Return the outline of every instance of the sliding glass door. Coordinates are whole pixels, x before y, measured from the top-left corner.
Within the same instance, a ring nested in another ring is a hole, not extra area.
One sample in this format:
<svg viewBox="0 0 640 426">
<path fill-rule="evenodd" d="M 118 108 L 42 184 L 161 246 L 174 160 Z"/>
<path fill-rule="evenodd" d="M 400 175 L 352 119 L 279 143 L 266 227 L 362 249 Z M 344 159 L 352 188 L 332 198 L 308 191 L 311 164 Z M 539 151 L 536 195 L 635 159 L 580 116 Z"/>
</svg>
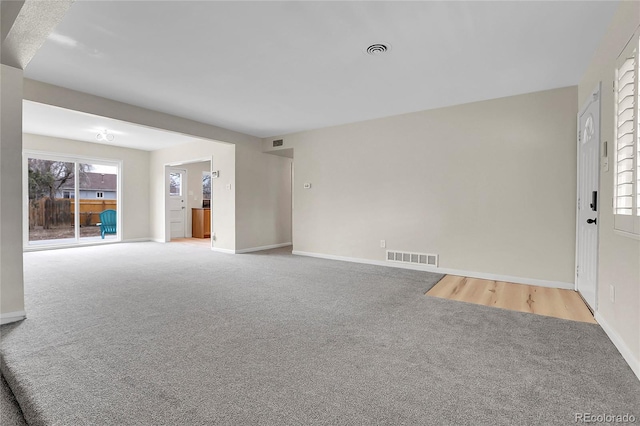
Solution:
<svg viewBox="0 0 640 426">
<path fill-rule="evenodd" d="M 74 162 L 60 161 L 41 158 L 28 158 L 28 219 L 29 231 L 28 240 L 30 244 L 67 244 L 75 241 L 75 232 L 72 213 L 74 210 L 73 199 L 76 177 Z"/>
<path fill-rule="evenodd" d="M 120 240 L 119 211 L 119 190 L 120 162 L 84 159 L 41 153 L 33 153 L 25 152 L 25 159 L 25 235 L 25 247 L 59 246 Z"/>
</svg>

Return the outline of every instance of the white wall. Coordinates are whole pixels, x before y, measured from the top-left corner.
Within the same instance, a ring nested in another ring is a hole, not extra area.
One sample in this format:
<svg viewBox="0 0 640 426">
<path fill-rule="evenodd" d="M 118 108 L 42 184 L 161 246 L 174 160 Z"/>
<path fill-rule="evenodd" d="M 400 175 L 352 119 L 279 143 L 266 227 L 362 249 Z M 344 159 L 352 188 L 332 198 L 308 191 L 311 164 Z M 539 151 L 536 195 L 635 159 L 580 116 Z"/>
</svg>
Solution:
<svg viewBox="0 0 640 426">
<path fill-rule="evenodd" d="M 24 318 L 24 296 L 22 242 L 22 108 L 23 71 L 19 69 L 0 65 L 0 174 L 0 318 L 2 323 L 14 321 Z"/>
<path fill-rule="evenodd" d="M 385 239 L 388 249 L 440 254 L 440 267 L 573 285 L 575 230 L 577 87 L 565 88 L 409 114 L 264 139 L 263 148 L 270 151 L 272 139 L 284 139 L 283 149 L 293 148 L 295 167 L 294 200 L 294 250 L 299 251 L 381 261 L 385 260 L 385 249 L 380 247 L 380 240 Z M 305 182 L 312 183 L 311 189 L 302 189 Z"/>
<path fill-rule="evenodd" d="M 611 156 L 609 172 L 601 171 L 600 184 L 599 238 L 598 311 L 597 318 L 640 377 L 640 241 L 617 234 L 613 231 L 613 213 L 612 209 L 613 187 L 613 157 Z M 618 56 L 640 24 L 640 2 L 621 2 L 609 29 L 591 62 L 579 85 L 578 106 L 582 106 L 598 83 L 602 81 L 601 114 L 601 142 L 609 141 L 610 152 L 614 147 L 614 95 L 612 91 L 612 83 L 615 77 L 615 63 Z M 609 286 L 615 286 L 615 303 L 609 299 Z"/>
<path fill-rule="evenodd" d="M 150 153 L 146 151 L 80 141 L 24 133 L 23 138 L 23 149 L 62 154 L 113 160 L 122 160 L 122 172 L 121 176 L 123 193 L 121 198 L 122 202 L 121 208 L 123 216 L 122 231 L 123 240 L 150 239 L 149 214 L 150 199 L 149 194 L 149 167 Z"/>
</svg>

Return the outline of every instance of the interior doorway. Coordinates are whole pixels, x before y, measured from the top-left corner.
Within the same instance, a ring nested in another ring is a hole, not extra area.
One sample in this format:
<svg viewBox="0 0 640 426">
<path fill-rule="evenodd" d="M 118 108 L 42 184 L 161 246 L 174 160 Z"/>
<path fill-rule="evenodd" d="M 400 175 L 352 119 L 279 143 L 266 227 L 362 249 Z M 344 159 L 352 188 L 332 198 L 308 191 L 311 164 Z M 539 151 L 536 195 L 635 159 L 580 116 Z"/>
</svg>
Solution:
<svg viewBox="0 0 640 426">
<path fill-rule="evenodd" d="M 166 166 L 167 182 L 165 196 L 167 209 L 166 222 L 166 227 L 168 235 L 167 241 L 174 243 L 184 243 L 202 247 L 211 248 L 212 244 L 213 229 L 211 171 L 212 159 L 196 159 Z"/>
</svg>

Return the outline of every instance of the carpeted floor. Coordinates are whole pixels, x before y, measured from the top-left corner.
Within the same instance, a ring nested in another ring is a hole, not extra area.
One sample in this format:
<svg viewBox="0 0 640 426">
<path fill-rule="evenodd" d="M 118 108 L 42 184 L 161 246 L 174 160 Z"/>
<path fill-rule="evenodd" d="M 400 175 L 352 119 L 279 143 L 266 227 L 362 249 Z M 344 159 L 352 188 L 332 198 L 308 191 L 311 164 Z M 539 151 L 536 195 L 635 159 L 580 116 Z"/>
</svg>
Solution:
<svg viewBox="0 0 640 426">
<path fill-rule="evenodd" d="M 23 426 L 27 425 L 19 406 L 11 390 L 5 380 L 3 376 L 0 379 L 0 425 L 5 426 Z"/>
<path fill-rule="evenodd" d="M 633 414 L 640 419 L 640 383 L 599 326 L 423 296 L 440 276 L 419 272 L 293 256 L 285 250 L 228 256 L 183 244 L 138 243 L 25 253 L 26 308 L 29 318 L 21 323 L 1 327 L 0 366 L 30 425 L 92 425 L 256 424 L 267 425 L 312 424 L 482 424 L 493 425 L 574 423 L 575 413 Z"/>
</svg>

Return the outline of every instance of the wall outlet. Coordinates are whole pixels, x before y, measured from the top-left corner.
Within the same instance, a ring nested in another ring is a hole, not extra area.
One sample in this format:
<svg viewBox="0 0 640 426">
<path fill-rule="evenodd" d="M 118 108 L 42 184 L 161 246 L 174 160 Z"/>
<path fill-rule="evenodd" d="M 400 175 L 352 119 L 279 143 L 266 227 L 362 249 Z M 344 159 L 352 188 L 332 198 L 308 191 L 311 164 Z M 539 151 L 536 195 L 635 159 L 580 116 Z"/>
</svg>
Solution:
<svg viewBox="0 0 640 426">
<path fill-rule="evenodd" d="M 613 304 L 615 301 L 615 287 L 612 285 L 610 285 L 610 300 Z"/>
<path fill-rule="evenodd" d="M 305 188 L 303 189 L 310 189 L 311 187 L 311 183 L 304 183 L 303 187 Z"/>
<path fill-rule="evenodd" d="M 380 247 L 382 248 L 386 248 L 386 240 L 380 240 Z"/>
</svg>

